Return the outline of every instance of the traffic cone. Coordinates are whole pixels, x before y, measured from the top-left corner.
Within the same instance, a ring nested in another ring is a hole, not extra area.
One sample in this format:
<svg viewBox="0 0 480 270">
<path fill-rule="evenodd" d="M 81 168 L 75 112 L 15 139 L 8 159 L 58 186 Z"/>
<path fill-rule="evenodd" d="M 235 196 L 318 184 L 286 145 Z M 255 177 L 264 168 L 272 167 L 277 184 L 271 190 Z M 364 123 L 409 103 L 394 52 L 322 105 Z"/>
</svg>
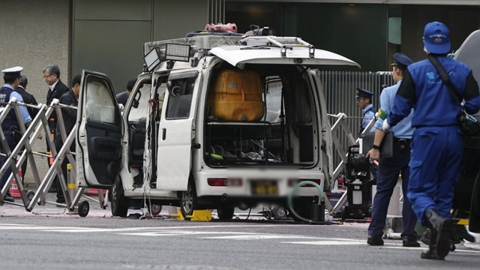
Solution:
<svg viewBox="0 0 480 270">
<path fill-rule="evenodd" d="M 15 178 L 14 178 L 11 185 L 9 190 L 12 197 L 20 198 L 21 196 L 20 189 L 18 188 L 18 184 Z M 23 180 L 23 174 L 21 170 L 21 168 L 19 168 L 18 170 L 18 174 Z M 18 155 L 17 156 L 17 163 L 20 157 L 20 154 Z"/>
<path fill-rule="evenodd" d="M 87 192 L 88 195 L 98 195 L 98 193 L 99 189 L 95 188 L 89 188 Z M 106 190 L 104 189 L 102 189 L 102 191 L 104 195 L 106 194 Z"/>
<path fill-rule="evenodd" d="M 21 197 L 20 188 L 19 190 L 18 185 L 15 179 L 13 179 L 12 183 L 9 190 L 12 197 L 19 198 Z"/>
</svg>

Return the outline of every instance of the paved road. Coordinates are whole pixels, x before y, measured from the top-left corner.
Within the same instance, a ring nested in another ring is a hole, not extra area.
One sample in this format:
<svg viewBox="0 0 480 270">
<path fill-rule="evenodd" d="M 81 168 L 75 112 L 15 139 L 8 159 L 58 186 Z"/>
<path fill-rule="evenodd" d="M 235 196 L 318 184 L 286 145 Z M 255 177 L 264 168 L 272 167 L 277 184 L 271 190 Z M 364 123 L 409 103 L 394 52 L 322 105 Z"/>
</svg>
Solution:
<svg viewBox="0 0 480 270">
<path fill-rule="evenodd" d="M 39 206 L 34 208 L 34 213 L 27 213 L 20 207 L 5 205 L 0 207 L 0 269 L 213 269 L 334 269 L 339 267 L 346 269 L 477 269 L 480 262 L 480 251 L 469 249 L 459 245 L 456 251 L 450 254 L 445 261 L 429 261 L 420 259 L 419 252 L 427 247 L 423 245 L 421 249 L 403 248 L 399 240 L 386 240 L 386 245 L 382 247 L 367 246 L 365 240 L 367 224 L 351 223 L 340 225 L 302 225 L 285 222 L 277 222 L 262 220 L 257 214 L 251 221 L 239 220 L 228 222 L 198 222 L 178 221 L 169 217 L 164 210 L 158 218 L 144 220 L 124 218 L 112 218 L 108 210 L 102 210 L 93 203 L 91 213 L 85 218 L 65 214 L 63 209 L 50 206 Z M 247 216 L 240 215 L 241 220 Z"/>
</svg>

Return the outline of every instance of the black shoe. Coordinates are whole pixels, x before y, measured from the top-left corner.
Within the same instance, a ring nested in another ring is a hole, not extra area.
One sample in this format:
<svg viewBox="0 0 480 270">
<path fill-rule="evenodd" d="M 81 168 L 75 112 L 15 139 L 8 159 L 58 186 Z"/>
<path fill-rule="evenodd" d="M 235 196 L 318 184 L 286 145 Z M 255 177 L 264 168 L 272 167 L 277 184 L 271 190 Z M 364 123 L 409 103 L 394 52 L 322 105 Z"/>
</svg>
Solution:
<svg viewBox="0 0 480 270">
<path fill-rule="evenodd" d="M 431 233 L 430 244 L 433 240 L 433 231 L 436 231 L 437 236 L 434 245 L 436 246 L 436 250 L 439 257 L 443 258 L 448 255 L 451 247 L 451 241 L 454 223 L 450 218 L 446 218 L 442 216 L 435 210 L 430 210 L 426 211 L 426 216 L 431 226 Z"/>
<path fill-rule="evenodd" d="M 403 236 L 402 239 L 404 248 L 405 247 L 420 247 L 420 243 L 417 242 L 417 238 L 412 236 Z"/>
<path fill-rule="evenodd" d="M 48 191 L 48 193 L 57 193 L 57 189 L 55 188 L 50 188 Z"/>
<path fill-rule="evenodd" d="M 384 241 L 383 241 L 382 237 L 378 236 L 368 236 L 367 241 L 368 244 L 374 246 L 380 246 L 384 245 Z"/>
<path fill-rule="evenodd" d="M 429 249 L 425 251 L 422 251 L 421 256 L 422 259 L 442 260 L 444 260 L 444 255 L 443 257 L 438 255 L 436 242 L 437 240 L 437 234 L 436 230 L 432 229 L 429 229 Z"/>
<path fill-rule="evenodd" d="M 7 192 L 3 199 L 5 200 L 3 201 L 10 202 L 15 202 L 15 200 L 11 195 L 9 192 Z"/>
<path fill-rule="evenodd" d="M 421 258 L 424 259 L 440 260 L 444 260 L 444 257 L 438 255 L 436 248 L 438 247 L 434 246 L 430 247 L 432 248 L 428 247 L 430 248 L 426 251 L 423 251 L 421 254 Z"/>
</svg>

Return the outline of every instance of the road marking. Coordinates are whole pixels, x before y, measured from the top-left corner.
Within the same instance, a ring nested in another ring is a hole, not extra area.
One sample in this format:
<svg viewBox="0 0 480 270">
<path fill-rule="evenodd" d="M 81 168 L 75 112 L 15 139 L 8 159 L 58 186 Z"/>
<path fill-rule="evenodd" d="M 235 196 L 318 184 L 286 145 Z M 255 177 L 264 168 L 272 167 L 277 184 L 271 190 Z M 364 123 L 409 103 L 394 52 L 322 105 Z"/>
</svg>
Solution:
<svg viewBox="0 0 480 270">
<path fill-rule="evenodd" d="M 252 234 L 248 235 L 236 235 L 232 236 L 232 235 L 225 236 L 203 237 L 200 238 L 204 239 L 208 239 L 227 240 L 252 240 L 273 239 L 296 239 L 300 238 L 307 239 L 316 239 L 316 237 L 311 237 L 292 235 L 270 234 Z"/>
<path fill-rule="evenodd" d="M 451 253 L 461 252 L 464 253 L 470 253 L 479 254 L 480 252 L 479 250 L 463 249 L 457 249 Z M 419 248 L 408 247 L 398 246 L 386 246 L 383 248 L 394 249 L 413 249 L 418 250 Z M 425 246 L 425 248 L 428 248 L 428 246 Z"/>
<path fill-rule="evenodd" d="M 157 237 L 192 236 L 200 239 L 219 240 L 236 240 L 240 241 L 259 240 L 292 239 L 301 240 L 306 241 L 285 241 L 280 243 L 286 244 L 330 246 L 367 245 L 365 239 L 357 239 L 309 236 L 289 234 L 281 234 L 261 233 L 230 231 L 216 231 L 217 228 L 240 228 L 253 227 L 258 228 L 258 224 L 252 225 L 206 225 L 184 226 L 158 227 L 140 227 L 118 228 L 68 227 L 46 226 L 38 226 L 26 224 L 0 224 L 0 230 L 14 230 L 55 232 L 74 233 L 110 232 L 119 235 L 134 236 Z M 399 240 L 398 243 L 390 242 L 385 243 L 381 248 L 398 249 L 410 250 L 411 249 L 419 250 L 419 248 L 403 247 Z M 471 250 L 466 247 L 463 249 L 456 248 L 455 252 L 461 252 L 469 254 L 480 254 L 480 250 Z M 262 225 L 260 227 L 279 227 L 285 225 Z M 427 248 L 427 246 L 422 245 L 422 248 Z M 463 246 L 456 246 L 463 248 Z"/>
<path fill-rule="evenodd" d="M 281 243 L 290 244 L 294 244 L 313 245 L 334 246 L 335 245 L 366 245 L 367 243 L 363 240 L 347 239 L 349 240 L 344 240 L 338 241 L 340 240 L 333 241 L 329 240 L 317 241 L 312 241 L 292 242 L 283 242 Z"/>
</svg>

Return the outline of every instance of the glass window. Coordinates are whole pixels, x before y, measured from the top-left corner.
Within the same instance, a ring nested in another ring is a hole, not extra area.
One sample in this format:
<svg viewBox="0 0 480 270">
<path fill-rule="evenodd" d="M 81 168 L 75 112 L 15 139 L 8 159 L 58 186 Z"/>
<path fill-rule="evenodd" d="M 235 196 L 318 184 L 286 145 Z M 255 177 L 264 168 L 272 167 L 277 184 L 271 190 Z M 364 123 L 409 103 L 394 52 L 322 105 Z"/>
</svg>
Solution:
<svg viewBox="0 0 480 270">
<path fill-rule="evenodd" d="M 188 78 L 186 79 L 172 80 L 168 82 L 168 86 L 167 86 L 169 94 L 168 96 L 167 107 L 166 115 L 165 116 L 167 120 L 183 119 L 189 118 L 191 105 L 195 83 L 196 78 Z"/>
<path fill-rule="evenodd" d="M 138 121 L 143 118 L 145 119 L 148 114 L 149 106 L 151 84 L 145 83 L 146 84 L 142 84 L 141 88 L 137 91 L 135 93 L 131 93 L 134 94 L 134 100 L 131 107 L 130 106 L 130 111 L 128 116 L 128 120 L 129 122 L 134 121 Z"/>
<path fill-rule="evenodd" d="M 104 82 L 97 79 L 93 77 L 87 77 L 86 98 L 86 111 L 87 119 L 95 121 L 105 122 L 106 123 L 115 124 L 115 105 L 110 93 L 109 88 Z"/>
<path fill-rule="evenodd" d="M 283 85 L 279 77 L 268 77 L 266 81 L 267 81 L 266 102 L 265 101 L 266 108 L 265 121 L 272 123 L 281 122 L 280 113 L 281 115 L 282 92 Z"/>
</svg>

